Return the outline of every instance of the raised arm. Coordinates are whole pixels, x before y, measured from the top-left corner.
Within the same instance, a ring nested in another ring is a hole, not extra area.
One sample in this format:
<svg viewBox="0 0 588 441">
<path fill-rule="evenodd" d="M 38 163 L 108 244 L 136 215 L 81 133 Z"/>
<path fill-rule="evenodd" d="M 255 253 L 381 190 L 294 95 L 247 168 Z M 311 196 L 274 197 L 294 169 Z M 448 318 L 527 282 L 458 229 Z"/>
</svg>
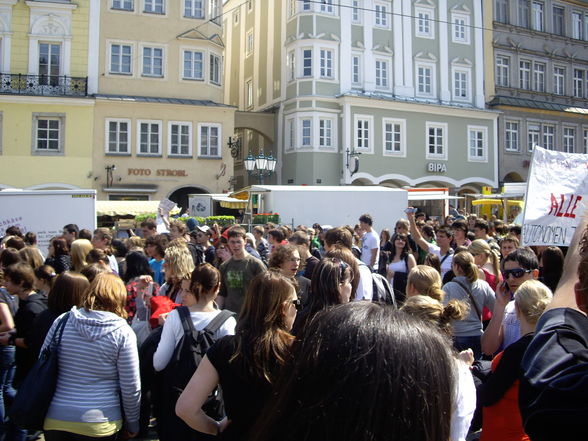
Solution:
<svg viewBox="0 0 588 441">
<path fill-rule="evenodd" d="M 416 224 L 415 218 L 415 214 L 408 212 L 407 215 L 410 225 L 410 232 L 413 238 L 419 247 L 424 251 L 429 252 L 429 244 L 422 236 Z"/>
</svg>

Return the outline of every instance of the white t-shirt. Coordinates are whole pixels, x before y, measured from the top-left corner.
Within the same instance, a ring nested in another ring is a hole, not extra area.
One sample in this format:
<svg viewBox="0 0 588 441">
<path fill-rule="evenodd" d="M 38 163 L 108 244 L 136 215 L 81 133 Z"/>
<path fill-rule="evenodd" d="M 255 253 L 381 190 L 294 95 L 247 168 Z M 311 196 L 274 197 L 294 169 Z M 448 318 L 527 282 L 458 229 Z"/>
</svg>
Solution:
<svg viewBox="0 0 588 441">
<path fill-rule="evenodd" d="M 359 283 L 356 291 L 355 300 L 358 301 L 363 300 L 367 300 L 371 301 L 373 297 L 373 289 L 372 274 L 370 269 L 366 265 L 358 263 L 359 271 Z"/>
<path fill-rule="evenodd" d="M 153 358 L 153 364 L 156 371 L 161 371 L 167 366 L 173 354 L 175 348 L 184 334 L 184 332 L 179 314 L 177 310 L 172 310 L 168 316 L 164 324 L 160 341 Z M 202 330 L 221 312 L 219 310 L 208 312 L 196 312 L 190 311 L 190 315 L 195 329 L 198 331 Z M 235 317 L 229 317 L 223 324 L 215 334 L 213 338 L 217 340 L 227 335 L 234 335 L 236 323 Z"/>
<path fill-rule="evenodd" d="M 474 413 L 476 406 L 476 391 L 470 368 L 462 361 L 455 358 L 455 370 L 457 371 L 456 380 L 454 384 L 454 396 L 450 426 L 450 441 L 465 441 Z"/>
<path fill-rule="evenodd" d="M 453 254 L 445 255 L 441 256 L 441 250 L 439 246 L 435 244 L 429 244 L 429 250 L 428 248 L 429 253 L 435 254 L 440 259 L 441 263 L 441 276 L 442 280 L 446 273 L 452 269 Z M 451 250 L 448 251 L 451 253 Z"/>
<path fill-rule="evenodd" d="M 370 266 L 372 253 L 373 248 L 377 250 L 375 262 L 373 269 L 378 269 L 379 251 L 379 236 L 373 229 L 371 232 L 367 232 L 363 235 L 362 240 L 362 248 L 361 259 L 366 265 Z"/>
</svg>

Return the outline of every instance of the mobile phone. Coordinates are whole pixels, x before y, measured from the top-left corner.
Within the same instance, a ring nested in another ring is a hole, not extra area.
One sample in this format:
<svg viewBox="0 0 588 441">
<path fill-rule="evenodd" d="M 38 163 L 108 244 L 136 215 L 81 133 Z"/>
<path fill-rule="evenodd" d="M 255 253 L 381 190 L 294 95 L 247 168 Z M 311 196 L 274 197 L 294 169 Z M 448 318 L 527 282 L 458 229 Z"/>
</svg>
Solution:
<svg viewBox="0 0 588 441">
<path fill-rule="evenodd" d="M 506 292 L 510 292 L 510 288 L 508 282 L 505 280 L 502 285 L 502 287 L 505 293 Z"/>
<path fill-rule="evenodd" d="M 412 208 L 410 207 L 406 209 L 403 211 L 407 214 L 412 213 L 416 213 L 417 211 L 417 209 L 416 208 Z"/>
</svg>

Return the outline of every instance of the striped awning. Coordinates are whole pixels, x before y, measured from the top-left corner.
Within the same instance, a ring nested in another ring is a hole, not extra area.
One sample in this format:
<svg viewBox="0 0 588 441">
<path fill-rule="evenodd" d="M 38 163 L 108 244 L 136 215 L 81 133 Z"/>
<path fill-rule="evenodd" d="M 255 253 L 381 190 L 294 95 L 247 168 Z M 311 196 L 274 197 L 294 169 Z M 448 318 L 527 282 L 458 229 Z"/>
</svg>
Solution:
<svg viewBox="0 0 588 441">
<path fill-rule="evenodd" d="M 156 214 L 159 206 L 159 201 L 96 201 L 96 212 L 97 216 L 116 216 L 150 214 Z M 176 214 L 180 212 L 180 209 L 176 207 L 170 214 Z"/>
<path fill-rule="evenodd" d="M 212 200 L 219 202 L 221 207 L 225 208 L 234 209 L 245 209 L 247 204 L 247 200 L 242 200 L 235 198 L 227 196 L 214 196 Z"/>
</svg>

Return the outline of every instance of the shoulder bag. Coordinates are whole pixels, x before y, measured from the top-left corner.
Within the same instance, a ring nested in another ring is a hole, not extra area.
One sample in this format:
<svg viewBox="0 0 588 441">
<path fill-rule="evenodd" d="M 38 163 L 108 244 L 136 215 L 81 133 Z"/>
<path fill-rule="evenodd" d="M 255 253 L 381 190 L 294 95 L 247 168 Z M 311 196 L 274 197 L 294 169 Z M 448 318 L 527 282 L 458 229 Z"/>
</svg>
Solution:
<svg viewBox="0 0 588 441">
<path fill-rule="evenodd" d="M 479 319 L 481 320 L 482 315 L 469 288 L 461 282 L 454 279 L 453 282 L 459 285 L 468 295 L 470 302 L 474 308 Z"/>
<path fill-rule="evenodd" d="M 69 317 L 69 311 L 60 321 L 56 327 L 51 341 L 43 351 L 21 385 L 11 406 L 9 415 L 11 420 L 19 427 L 31 430 L 42 430 L 45 418 L 53 397 L 57 383 L 58 373 L 58 357 L 59 347 L 65 326 Z"/>
</svg>

